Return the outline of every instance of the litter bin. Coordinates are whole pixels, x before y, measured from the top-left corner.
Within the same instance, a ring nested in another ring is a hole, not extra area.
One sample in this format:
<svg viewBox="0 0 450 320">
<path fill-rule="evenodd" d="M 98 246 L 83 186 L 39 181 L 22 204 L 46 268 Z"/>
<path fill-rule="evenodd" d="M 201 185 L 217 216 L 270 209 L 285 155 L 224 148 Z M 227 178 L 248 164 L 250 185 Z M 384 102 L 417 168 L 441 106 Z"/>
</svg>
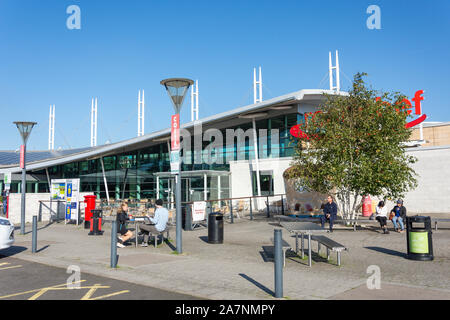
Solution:
<svg viewBox="0 0 450 320">
<path fill-rule="evenodd" d="M 192 223 L 192 214 L 191 205 L 185 205 L 187 206 L 182 206 L 182 229 L 185 231 L 191 231 L 193 230 Z"/>
<path fill-rule="evenodd" d="M 219 212 L 213 212 L 215 213 L 210 213 L 208 219 L 208 243 L 217 244 L 223 243 L 223 214 Z"/>
<path fill-rule="evenodd" d="M 431 218 L 422 216 L 413 216 L 411 217 L 406 217 L 407 239 L 407 257 L 412 260 L 429 261 L 434 259 L 433 254 L 432 237 Z"/>
<path fill-rule="evenodd" d="M 102 235 L 103 233 L 103 231 L 101 231 L 102 213 L 102 210 L 97 209 L 95 210 L 91 210 L 92 216 L 90 220 L 90 231 L 88 235 Z"/>
</svg>

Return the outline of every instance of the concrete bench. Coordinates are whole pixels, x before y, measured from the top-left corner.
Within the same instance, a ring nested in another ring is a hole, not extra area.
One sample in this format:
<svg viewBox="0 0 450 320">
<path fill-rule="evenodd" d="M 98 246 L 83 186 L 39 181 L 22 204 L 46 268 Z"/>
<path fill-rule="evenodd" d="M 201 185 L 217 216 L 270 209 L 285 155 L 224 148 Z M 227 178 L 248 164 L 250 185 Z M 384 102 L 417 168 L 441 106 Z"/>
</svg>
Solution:
<svg viewBox="0 0 450 320">
<path fill-rule="evenodd" d="M 341 263 L 341 252 L 343 251 L 347 251 L 348 249 L 343 245 L 325 236 L 322 236 L 312 235 L 310 239 L 318 242 L 318 254 L 320 254 L 320 249 L 322 244 L 323 245 L 327 248 L 327 260 L 329 260 L 329 255 L 330 250 L 337 252 L 337 263 L 339 267 Z"/>
<path fill-rule="evenodd" d="M 431 221 L 435 223 L 435 229 L 437 232 L 438 228 L 438 222 L 450 222 L 450 219 L 440 218 L 432 218 Z"/>
<path fill-rule="evenodd" d="M 285 262 L 286 254 L 287 250 L 292 250 L 292 248 L 290 244 L 286 241 L 283 238 L 282 240 L 283 259 L 283 267 L 285 266 Z M 275 249 L 275 247 L 273 246 L 263 246 L 263 249 L 266 254 L 274 257 Z M 274 240 L 275 239 L 271 238 L 271 243 L 274 244 Z"/>
</svg>

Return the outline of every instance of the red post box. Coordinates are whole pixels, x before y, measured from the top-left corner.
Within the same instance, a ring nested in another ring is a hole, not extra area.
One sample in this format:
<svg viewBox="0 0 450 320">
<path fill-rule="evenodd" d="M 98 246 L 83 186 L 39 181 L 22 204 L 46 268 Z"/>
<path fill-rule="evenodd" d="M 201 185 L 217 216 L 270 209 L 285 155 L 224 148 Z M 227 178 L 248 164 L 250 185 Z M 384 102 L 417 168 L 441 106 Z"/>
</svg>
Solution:
<svg viewBox="0 0 450 320">
<path fill-rule="evenodd" d="M 98 198 L 94 195 L 87 195 L 83 197 L 85 198 L 84 202 L 86 203 L 85 212 L 84 225 L 85 229 L 90 229 L 90 223 L 92 216 L 92 212 L 90 211 L 95 209 L 96 202 L 96 198 Z"/>
</svg>

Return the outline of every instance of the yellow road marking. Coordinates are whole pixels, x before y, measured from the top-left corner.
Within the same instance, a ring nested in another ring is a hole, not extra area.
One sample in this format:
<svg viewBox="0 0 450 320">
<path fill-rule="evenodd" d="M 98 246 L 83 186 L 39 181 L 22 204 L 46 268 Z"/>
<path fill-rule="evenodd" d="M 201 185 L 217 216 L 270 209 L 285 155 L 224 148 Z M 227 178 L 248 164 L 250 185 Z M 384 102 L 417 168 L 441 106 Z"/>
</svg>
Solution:
<svg viewBox="0 0 450 320">
<path fill-rule="evenodd" d="M 0 299 L 3 299 L 12 297 L 26 294 L 36 292 L 40 292 L 38 291 L 42 290 L 46 288 L 40 288 L 42 289 L 38 289 L 22 292 L 13 294 L 5 296 L 1 296 Z M 68 283 L 64 283 L 64 284 L 52 286 L 48 288 L 56 288 L 64 286 L 68 285 L 66 284 Z M 72 282 L 72 284 L 80 282 L 83 282 L 87 280 L 82 280 L 80 281 Z"/>
<path fill-rule="evenodd" d="M 90 290 L 79 300 L 89 300 L 90 298 L 100 286 L 100 284 L 95 284 L 95 285 L 90 288 Z"/>
<path fill-rule="evenodd" d="M 2 270 L 12 269 L 14 268 L 18 268 L 22 267 L 22 265 L 18 265 L 16 266 L 12 266 L 8 267 L 0 268 L 0 272 Z"/>
<path fill-rule="evenodd" d="M 127 290 L 122 290 L 124 291 L 121 291 L 105 295 L 94 298 L 88 299 L 89 300 L 97 300 L 109 297 L 114 296 L 125 293 L 129 293 L 131 291 Z"/>
<path fill-rule="evenodd" d="M 44 288 L 40 291 L 34 295 L 30 298 L 27 300 L 35 300 L 44 294 L 49 291 L 64 290 L 74 290 L 74 288 L 68 288 L 70 287 L 64 288 L 57 288 L 47 287 L 49 288 Z M 93 285 L 95 286 L 91 286 L 76 288 L 79 289 L 90 289 L 89 292 L 94 288 L 95 288 L 94 293 L 97 288 L 110 288 L 109 286 Z"/>
<path fill-rule="evenodd" d="M 9 263 L 0 263 L 0 266 L 7 265 L 11 264 Z"/>
</svg>

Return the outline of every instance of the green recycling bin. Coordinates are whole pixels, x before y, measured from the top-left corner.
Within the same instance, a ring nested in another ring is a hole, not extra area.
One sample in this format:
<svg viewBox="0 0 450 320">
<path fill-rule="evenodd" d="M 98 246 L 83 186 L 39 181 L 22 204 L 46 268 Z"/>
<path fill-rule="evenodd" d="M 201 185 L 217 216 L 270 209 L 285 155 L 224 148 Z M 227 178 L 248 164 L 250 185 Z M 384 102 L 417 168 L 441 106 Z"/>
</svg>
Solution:
<svg viewBox="0 0 450 320">
<path fill-rule="evenodd" d="M 431 218 L 422 216 L 413 216 L 411 217 L 406 217 L 407 237 L 407 255 L 408 259 L 414 260 L 425 261 L 430 261 L 434 259 L 433 254 L 432 237 Z"/>
</svg>

